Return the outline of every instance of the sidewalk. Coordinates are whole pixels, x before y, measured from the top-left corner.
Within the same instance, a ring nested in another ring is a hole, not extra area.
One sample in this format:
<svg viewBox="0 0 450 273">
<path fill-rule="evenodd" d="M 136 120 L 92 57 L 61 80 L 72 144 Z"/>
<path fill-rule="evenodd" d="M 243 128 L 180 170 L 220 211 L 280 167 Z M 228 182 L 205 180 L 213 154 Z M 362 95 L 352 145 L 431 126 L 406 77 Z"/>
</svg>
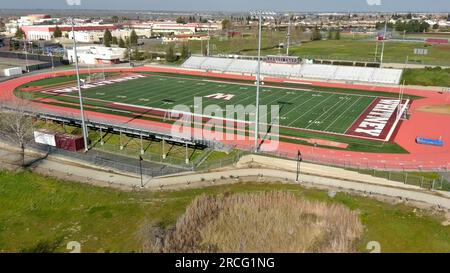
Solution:
<svg viewBox="0 0 450 273">
<path fill-rule="evenodd" d="M 242 158 L 235 167 L 200 173 L 187 172 L 169 176 L 153 178 L 147 177 L 143 179 L 146 189 L 151 190 L 182 189 L 200 187 L 216 184 L 226 184 L 250 181 L 258 183 L 277 182 L 295 184 L 296 174 L 296 163 L 292 161 L 272 158 L 255 155 L 250 155 Z M 300 183 L 306 186 L 324 187 L 346 191 L 354 191 L 368 195 L 375 194 L 405 200 L 421 202 L 434 206 L 450 209 L 450 196 L 449 192 L 427 191 L 418 187 L 390 181 L 336 168 L 304 163 L 301 164 Z M 132 175 L 116 173 L 75 161 L 55 157 L 51 156 L 33 163 L 31 169 L 38 173 L 72 181 L 76 181 L 99 186 L 105 186 L 129 190 L 140 188 L 140 177 Z M 20 158 L 17 151 L 0 147 L 0 166 L 10 164 Z M 39 158 L 39 154 L 27 151 L 28 155 L 26 158 L 28 162 Z"/>
</svg>

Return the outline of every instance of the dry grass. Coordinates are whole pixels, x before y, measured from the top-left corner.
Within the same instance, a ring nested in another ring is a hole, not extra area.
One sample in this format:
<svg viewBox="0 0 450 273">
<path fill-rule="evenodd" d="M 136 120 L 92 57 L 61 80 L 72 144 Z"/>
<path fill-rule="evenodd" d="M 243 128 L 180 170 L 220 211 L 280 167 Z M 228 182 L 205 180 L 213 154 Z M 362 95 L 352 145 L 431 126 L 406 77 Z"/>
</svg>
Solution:
<svg viewBox="0 0 450 273">
<path fill-rule="evenodd" d="M 418 111 L 425 112 L 441 114 L 445 114 L 450 115 L 450 104 L 447 104 L 443 105 L 436 105 L 424 106 L 417 109 Z"/>
<path fill-rule="evenodd" d="M 145 251 L 156 252 L 293 252 L 354 252 L 356 243 L 362 234 L 363 228 L 357 212 L 352 211 L 341 205 L 323 203 L 304 200 L 285 192 L 271 192 L 267 193 L 239 194 L 226 194 L 215 196 L 203 196 L 196 198 L 173 228 L 163 231 L 157 228 L 149 228 L 146 233 Z"/>
</svg>

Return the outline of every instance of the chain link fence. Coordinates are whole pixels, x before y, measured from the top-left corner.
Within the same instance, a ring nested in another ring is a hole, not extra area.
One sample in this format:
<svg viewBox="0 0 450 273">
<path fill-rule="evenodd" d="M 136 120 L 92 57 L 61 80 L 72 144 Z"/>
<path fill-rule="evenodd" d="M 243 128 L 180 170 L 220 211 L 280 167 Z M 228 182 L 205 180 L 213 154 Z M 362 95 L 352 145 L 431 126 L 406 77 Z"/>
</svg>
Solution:
<svg viewBox="0 0 450 273">
<path fill-rule="evenodd" d="M 377 177 L 399 182 L 410 185 L 418 186 L 425 189 L 430 189 L 450 191 L 450 182 L 446 177 L 450 177 L 450 165 L 445 165 L 439 168 L 423 168 L 420 164 L 420 162 L 410 163 L 398 161 L 392 162 L 384 160 L 374 161 L 364 160 L 358 161 L 342 158 L 337 159 L 333 157 L 321 156 L 317 156 L 309 154 L 303 154 L 302 159 L 303 161 L 321 165 L 341 167 L 342 168 Z M 291 154 L 285 153 L 267 153 L 264 155 L 293 160 L 297 160 L 297 150 Z M 445 178 L 443 174 L 447 174 Z"/>
</svg>

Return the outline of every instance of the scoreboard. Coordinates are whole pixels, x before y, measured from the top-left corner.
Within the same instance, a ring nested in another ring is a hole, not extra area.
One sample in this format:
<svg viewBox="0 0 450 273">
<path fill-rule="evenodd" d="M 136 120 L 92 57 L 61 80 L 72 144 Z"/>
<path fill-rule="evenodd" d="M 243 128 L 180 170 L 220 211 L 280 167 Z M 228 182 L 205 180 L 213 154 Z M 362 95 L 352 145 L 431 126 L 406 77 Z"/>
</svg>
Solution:
<svg viewBox="0 0 450 273">
<path fill-rule="evenodd" d="M 292 56 L 274 55 L 269 55 L 265 58 L 265 62 L 269 63 L 284 64 L 292 64 L 290 65 L 300 64 L 300 58 L 298 57 Z"/>
</svg>

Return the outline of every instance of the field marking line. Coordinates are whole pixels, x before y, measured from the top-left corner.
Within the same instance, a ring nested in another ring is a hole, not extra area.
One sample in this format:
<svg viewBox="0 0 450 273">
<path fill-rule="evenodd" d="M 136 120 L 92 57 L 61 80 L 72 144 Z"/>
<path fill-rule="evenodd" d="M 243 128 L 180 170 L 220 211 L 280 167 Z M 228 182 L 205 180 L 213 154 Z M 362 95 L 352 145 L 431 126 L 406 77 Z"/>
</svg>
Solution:
<svg viewBox="0 0 450 273">
<path fill-rule="evenodd" d="M 317 104 L 313 107 L 295 119 L 295 120 L 288 124 L 288 126 L 292 126 L 292 124 L 296 122 L 296 121 L 304 116 L 308 113 L 315 109 L 316 108 L 320 105 L 327 101 L 335 95 L 332 95 L 327 98 L 328 99 L 323 100 L 318 104 Z"/>
<path fill-rule="evenodd" d="M 296 107 L 294 107 L 283 115 L 284 116 L 286 116 L 293 111 L 298 109 L 300 107 L 304 105 L 310 101 L 315 99 L 318 97 L 314 97 L 312 94 L 311 97 L 312 98 L 305 100 L 307 101 L 305 101 L 300 104 L 294 106 Z M 290 124 L 287 124 L 287 126 L 290 126 Z M 307 92 L 306 94 L 308 94 Z"/>
<path fill-rule="evenodd" d="M 348 102 L 348 100 L 343 103 L 342 104 L 342 100 L 338 100 L 337 102 L 321 115 L 318 117 L 311 123 L 306 127 L 304 128 L 307 129 L 312 125 L 319 119 L 324 115 L 328 113 L 328 115 L 322 120 L 321 121 L 322 123 L 338 110 Z M 335 109 L 330 113 L 328 112 L 332 109 Z M 337 104 L 341 104 L 340 105 L 336 107 Z"/>
<path fill-rule="evenodd" d="M 406 110 L 409 104 L 410 100 L 408 98 L 406 102 L 400 110 L 400 117 L 396 117 L 396 119 L 393 125 L 392 125 L 388 134 L 386 137 L 385 141 L 389 141 L 392 136 L 392 135 L 396 128 L 401 118 L 400 118 Z M 401 105 L 401 101 L 400 100 L 399 105 Z"/>
<path fill-rule="evenodd" d="M 372 107 L 372 104 L 376 103 L 375 102 L 380 100 L 381 98 L 378 97 L 374 99 L 361 113 L 354 121 L 344 132 L 346 135 L 347 133 L 354 124 L 360 120 L 364 113 L 371 107 Z M 374 108 L 375 106 L 375 105 L 373 106 Z M 350 135 L 349 133 L 348 135 Z"/>
<path fill-rule="evenodd" d="M 293 94 L 285 94 L 281 97 L 271 101 L 271 102 L 268 104 L 273 105 L 272 103 L 285 97 L 286 96 L 290 96 Z M 286 117 L 287 113 L 288 113 L 296 108 L 298 106 L 296 106 L 292 108 L 292 109 L 285 113 L 281 116 L 282 113 L 280 111 L 279 116 L 279 117 L 281 121 L 281 117 Z M 295 98 L 296 100 L 304 96 L 309 94 L 309 92 L 305 91 L 306 92 L 301 92 L 303 93 Z M 264 118 L 268 115 L 267 114 L 263 116 L 260 117 Z M 274 94 L 269 95 L 271 96 Z"/>
<path fill-rule="evenodd" d="M 360 100 L 361 100 L 362 97 L 360 97 L 356 100 L 349 106 L 351 107 L 349 107 L 344 111 L 330 124 L 323 130 L 326 131 L 331 127 L 335 122 L 336 124 L 336 121 L 340 119 L 342 115 L 343 115 L 350 109 Z M 345 133 L 347 131 L 344 131 L 344 135 Z M 364 108 L 363 113 L 365 110 Z M 353 121 L 352 124 L 354 123 Z"/>
</svg>

